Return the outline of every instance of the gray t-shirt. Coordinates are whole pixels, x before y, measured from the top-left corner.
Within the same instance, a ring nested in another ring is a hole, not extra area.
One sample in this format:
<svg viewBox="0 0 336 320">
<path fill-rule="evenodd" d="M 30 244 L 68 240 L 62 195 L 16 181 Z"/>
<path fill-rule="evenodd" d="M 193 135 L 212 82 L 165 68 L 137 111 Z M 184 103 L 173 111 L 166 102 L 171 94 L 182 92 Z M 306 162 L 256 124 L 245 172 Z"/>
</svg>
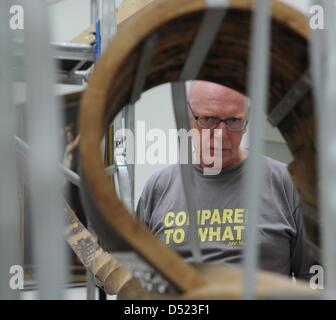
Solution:
<svg viewBox="0 0 336 320">
<path fill-rule="evenodd" d="M 262 195 L 260 218 L 257 226 L 260 255 L 259 260 L 259 268 L 287 275 L 293 274 L 297 277 L 308 279 L 310 264 L 304 245 L 304 233 L 302 215 L 298 196 L 287 170 L 286 165 L 269 157 L 261 156 L 261 160 L 264 161 L 265 177 Z M 240 263 L 242 259 L 248 212 L 243 208 L 242 199 L 243 174 L 246 167 L 246 159 L 229 168 L 222 169 L 221 174 L 214 176 L 204 175 L 202 169 L 194 167 L 195 183 L 199 201 L 198 220 L 198 233 L 204 262 L 229 263 Z M 167 245 L 176 251 L 189 262 L 193 262 L 187 235 L 188 229 L 188 215 L 179 165 L 171 165 L 153 175 L 146 184 L 137 206 L 137 217 L 158 237 Z"/>
</svg>

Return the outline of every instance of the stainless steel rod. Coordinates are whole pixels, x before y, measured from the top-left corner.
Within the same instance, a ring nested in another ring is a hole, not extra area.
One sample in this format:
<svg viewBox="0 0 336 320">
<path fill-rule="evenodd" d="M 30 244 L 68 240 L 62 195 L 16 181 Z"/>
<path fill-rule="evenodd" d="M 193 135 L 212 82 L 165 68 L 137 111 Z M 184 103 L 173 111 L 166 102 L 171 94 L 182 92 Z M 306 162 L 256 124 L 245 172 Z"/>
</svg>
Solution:
<svg viewBox="0 0 336 320">
<path fill-rule="evenodd" d="M 22 266 L 23 261 L 20 240 L 21 235 L 19 202 L 18 195 L 18 182 L 17 165 L 15 159 L 15 147 L 13 137 L 16 127 L 16 109 L 13 102 L 13 87 L 11 71 L 11 41 L 8 23 L 9 1 L 0 1 L 0 95 L 1 99 L 0 104 L 0 257 L 0 299 L 17 299 L 19 296 L 19 291 L 20 287 L 10 287 L 11 267 L 17 265 Z M 21 280 L 24 280 L 22 276 Z"/>
<path fill-rule="evenodd" d="M 65 222 L 63 212 L 63 204 L 61 196 L 62 182 L 59 173 L 59 161 L 61 157 L 61 146 L 59 130 L 62 126 L 60 109 L 54 97 L 54 82 L 55 76 L 49 37 L 49 23 L 47 6 L 44 0 L 35 0 L 25 7 L 25 60 L 27 91 L 27 121 L 28 141 L 31 151 L 28 156 L 29 185 L 31 198 L 33 238 L 33 253 L 37 271 L 36 278 L 38 282 L 40 299 L 62 299 L 65 280 L 66 257 L 65 244 L 63 237 Z"/>
<path fill-rule="evenodd" d="M 270 2 L 263 0 L 257 0 L 254 13 L 252 35 L 252 48 L 250 60 L 249 94 L 251 103 L 251 118 L 249 135 L 250 139 L 250 148 L 245 179 L 245 189 L 247 216 L 247 226 L 245 243 L 244 266 L 244 299 L 255 299 L 255 291 L 256 273 L 258 266 L 258 256 L 259 252 L 258 243 L 258 235 L 257 226 L 259 214 L 260 200 L 260 191 L 263 184 L 263 167 L 260 158 L 263 148 L 263 144 L 262 139 L 264 135 L 265 128 L 264 114 L 266 110 L 268 91 L 269 46 L 270 23 L 269 18 Z"/>
</svg>

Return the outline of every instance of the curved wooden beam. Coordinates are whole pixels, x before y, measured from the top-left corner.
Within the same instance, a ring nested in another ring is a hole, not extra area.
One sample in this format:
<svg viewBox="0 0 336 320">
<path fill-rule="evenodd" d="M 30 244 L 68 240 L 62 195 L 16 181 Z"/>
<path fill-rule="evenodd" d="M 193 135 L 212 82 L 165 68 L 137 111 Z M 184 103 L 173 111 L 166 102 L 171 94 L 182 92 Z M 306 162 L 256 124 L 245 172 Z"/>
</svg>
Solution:
<svg viewBox="0 0 336 320">
<path fill-rule="evenodd" d="M 64 209 L 67 225 L 65 232 L 65 237 L 68 243 L 83 265 L 95 278 L 97 285 L 105 290 L 107 294 L 113 295 L 118 294 L 120 290 L 126 283 L 132 279 L 132 275 L 111 255 L 104 251 L 99 245 L 96 238 L 84 227 L 68 204 L 66 202 Z"/>
<path fill-rule="evenodd" d="M 117 23 L 119 24 L 123 22 L 137 13 L 147 6 L 147 5 L 156 0 L 126 0 L 122 2 L 122 4 L 118 7 L 117 12 Z"/>
</svg>

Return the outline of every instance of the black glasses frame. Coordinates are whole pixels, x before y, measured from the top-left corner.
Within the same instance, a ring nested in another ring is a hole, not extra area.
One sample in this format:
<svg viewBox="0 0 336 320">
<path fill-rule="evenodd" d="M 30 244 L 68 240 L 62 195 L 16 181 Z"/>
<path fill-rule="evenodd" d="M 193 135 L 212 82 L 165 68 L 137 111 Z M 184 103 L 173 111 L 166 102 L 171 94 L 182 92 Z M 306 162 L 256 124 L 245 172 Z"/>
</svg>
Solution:
<svg viewBox="0 0 336 320">
<path fill-rule="evenodd" d="M 248 110 L 247 115 L 244 121 L 243 127 L 239 129 L 233 129 L 229 127 L 225 121 L 229 119 L 222 119 L 215 117 L 210 117 L 217 120 L 219 120 L 218 121 L 214 127 L 210 127 L 210 128 L 199 125 L 199 120 L 204 117 L 198 115 L 193 111 L 189 102 L 187 102 L 189 108 L 193 116 L 200 128 L 205 129 L 214 129 L 218 126 L 220 122 L 224 122 L 228 131 L 233 132 L 238 132 L 245 131 L 246 127 L 248 123 L 249 111 L 249 107 Z"/>
</svg>

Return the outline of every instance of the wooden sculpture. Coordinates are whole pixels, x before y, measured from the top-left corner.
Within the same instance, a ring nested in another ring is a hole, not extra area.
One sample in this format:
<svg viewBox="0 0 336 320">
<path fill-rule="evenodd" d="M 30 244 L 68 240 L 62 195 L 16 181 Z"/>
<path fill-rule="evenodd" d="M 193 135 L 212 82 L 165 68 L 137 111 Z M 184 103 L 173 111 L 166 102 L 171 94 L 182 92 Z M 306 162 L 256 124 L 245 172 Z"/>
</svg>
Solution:
<svg viewBox="0 0 336 320">
<path fill-rule="evenodd" d="M 221 275 L 221 281 L 213 277 L 214 269 L 209 268 L 203 272 L 188 264 L 167 247 L 130 214 L 118 198 L 111 182 L 105 171 L 100 147 L 103 136 L 112 120 L 123 107 L 129 103 L 137 69 L 144 43 L 154 33 L 157 37 L 143 91 L 164 83 L 178 81 L 199 27 L 202 17 L 207 9 L 205 0 L 157 0 L 152 2 L 125 22 L 98 62 L 82 101 L 80 119 L 80 150 L 82 173 L 93 210 L 88 210 L 88 214 L 95 230 L 105 243 L 110 243 L 109 234 L 116 232 L 126 241 L 148 262 L 180 291 L 182 298 L 240 298 L 242 291 L 240 270 L 236 267 L 216 267 L 216 274 Z M 228 86 L 244 94 L 247 93 L 247 77 L 251 27 L 254 0 L 231 0 L 222 24 L 197 78 L 215 82 Z M 272 1 L 272 38 L 269 94 L 268 95 L 269 116 L 282 99 L 309 68 L 308 53 L 308 23 L 306 17 L 293 9 L 277 1 Z M 315 209 L 317 205 L 316 188 L 315 138 L 314 113 L 311 94 L 308 90 L 279 123 L 278 128 L 287 142 L 294 159 L 289 169 L 302 200 Z M 291 293 L 309 293 L 308 286 L 300 283 L 293 285 L 290 280 L 277 275 L 261 272 L 258 274 L 257 296 L 264 297 L 272 292 Z M 318 245 L 315 230 L 317 215 L 309 215 L 309 236 Z"/>
</svg>

